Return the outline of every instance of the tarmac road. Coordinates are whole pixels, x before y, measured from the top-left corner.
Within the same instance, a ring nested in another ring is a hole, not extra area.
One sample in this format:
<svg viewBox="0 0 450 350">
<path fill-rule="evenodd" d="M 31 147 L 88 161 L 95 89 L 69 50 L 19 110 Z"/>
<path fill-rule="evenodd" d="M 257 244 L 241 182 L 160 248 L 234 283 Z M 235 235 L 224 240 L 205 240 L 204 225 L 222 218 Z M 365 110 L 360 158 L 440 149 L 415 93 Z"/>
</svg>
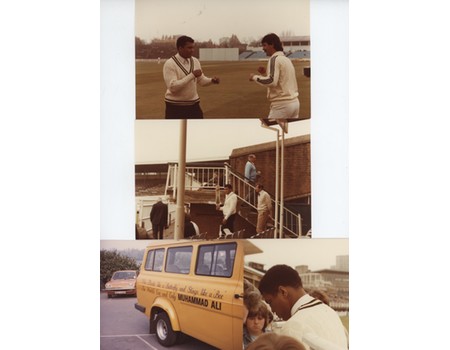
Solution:
<svg viewBox="0 0 450 350">
<path fill-rule="evenodd" d="M 169 350 L 159 344 L 155 335 L 149 333 L 149 322 L 146 316 L 133 307 L 137 300 L 135 297 L 125 296 L 119 296 L 112 298 L 107 298 L 107 293 L 100 293 L 100 350 Z M 216 348 L 190 337 L 186 337 L 187 339 L 181 344 L 177 344 L 171 347 L 170 350 L 217 350 Z"/>
</svg>

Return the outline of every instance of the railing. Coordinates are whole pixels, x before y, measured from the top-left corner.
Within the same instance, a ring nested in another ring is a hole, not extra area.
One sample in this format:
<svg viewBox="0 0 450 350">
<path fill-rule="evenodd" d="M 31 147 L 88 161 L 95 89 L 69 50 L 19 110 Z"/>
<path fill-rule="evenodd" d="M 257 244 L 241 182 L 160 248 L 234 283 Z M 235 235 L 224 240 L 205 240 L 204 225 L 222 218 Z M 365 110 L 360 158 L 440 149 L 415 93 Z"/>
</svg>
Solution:
<svg viewBox="0 0 450 350">
<path fill-rule="evenodd" d="M 223 188 L 225 181 L 225 167 L 186 167 L 185 172 L 186 179 L 185 180 L 185 189 L 188 190 L 211 189 Z M 169 189 L 173 191 L 173 198 L 176 198 L 178 165 L 176 164 L 169 164 L 165 195 Z"/>
<path fill-rule="evenodd" d="M 214 189 L 223 188 L 224 184 L 231 184 L 233 188 L 233 192 L 236 193 L 241 201 L 251 208 L 257 210 L 257 195 L 255 185 L 246 180 L 245 176 L 233 170 L 229 164 L 225 163 L 224 167 L 186 167 L 185 177 L 186 175 L 185 186 L 185 190 Z M 282 216 L 278 202 L 278 218 L 283 217 L 283 235 L 292 238 L 298 238 L 302 236 L 302 230 L 301 215 L 293 212 L 284 206 Z M 165 195 L 171 190 L 173 191 L 172 196 L 176 199 L 178 166 L 177 164 L 169 164 Z M 276 205 L 272 195 L 269 192 L 272 202 L 272 206 L 275 212 Z M 272 238 L 276 236 L 272 228 Z"/>
<path fill-rule="evenodd" d="M 235 232 L 229 232 L 224 235 L 219 236 L 219 239 L 240 239 L 244 238 L 245 229 L 240 230 Z M 208 235 L 207 232 L 205 232 L 197 235 L 191 236 L 190 235 L 189 239 L 194 240 L 203 240 L 207 239 Z"/>
<path fill-rule="evenodd" d="M 240 199 L 252 208 L 257 209 L 257 195 L 255 185 L 246 180 L 243 175 L 231 169 L 229 164 L 225 163 L 226 171 L 225 177 L 233 187 L 233 191 L 237 194 Z M 302 237 L 301 215 L 294 212 L 285 207 L 283 209 L 283 233 L 289 237 L 294 238 Z M 269 192 L 272 202 L 272 207 L 275 212 L 275 201 Z"/>
<path fill-rule="evenodd" d="M 273 238 L 274 236 L 274 227 L 271 227 L 262 232 L 256 234 L 250 237 L 251 238 L 259 239 L 262 238 Z"/>
</svg>

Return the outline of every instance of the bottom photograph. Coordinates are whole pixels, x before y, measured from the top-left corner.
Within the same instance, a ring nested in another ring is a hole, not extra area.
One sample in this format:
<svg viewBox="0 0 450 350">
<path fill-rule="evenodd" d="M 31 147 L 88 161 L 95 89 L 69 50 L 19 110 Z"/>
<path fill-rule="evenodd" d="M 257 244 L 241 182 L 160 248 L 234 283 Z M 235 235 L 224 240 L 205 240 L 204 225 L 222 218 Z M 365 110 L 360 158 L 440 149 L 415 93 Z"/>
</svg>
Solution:
<svg viewBox="0 0 450 350">
<path fill-rule="evenodd" d="M 349 348 L 349 253 L 348 239 L 281 240 L 275 239 L 221 239 L 211 240 L 100 240 L 100 344 L 102 350 L 125 349 L 220 349 L 224 350 L 257 349 L 280 349 L 343 350 Z"/>
</svg>

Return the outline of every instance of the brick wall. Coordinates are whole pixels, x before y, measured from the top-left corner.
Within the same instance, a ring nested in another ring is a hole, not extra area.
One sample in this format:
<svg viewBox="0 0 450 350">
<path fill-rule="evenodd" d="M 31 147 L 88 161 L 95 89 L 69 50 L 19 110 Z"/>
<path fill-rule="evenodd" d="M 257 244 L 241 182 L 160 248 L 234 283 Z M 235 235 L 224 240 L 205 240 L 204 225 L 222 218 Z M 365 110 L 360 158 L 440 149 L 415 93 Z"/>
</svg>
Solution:
<svg viewBox="0 0 450 350">
<path fill-rule="evenodd" d="M 284 194 L 285 200 L 300 198 L 311 194 L 310 140 L 310 136 L 306 135 L 290 138 L 286 138 L 284 141 L 285 146 L 284 151 Z M 275 193 L 276 152 L 276 142 L 267 143 L 234 149 L 230 157 L 230 165 L 237 171 L 243 174 L 248 155 L 252 153 L 256 155 L 256 160 L 255 164 L 258 171 L 261 171 L 261 176 L 258 182 L 262 183 L 267 191 L 273 194 Z"/>
</svg>

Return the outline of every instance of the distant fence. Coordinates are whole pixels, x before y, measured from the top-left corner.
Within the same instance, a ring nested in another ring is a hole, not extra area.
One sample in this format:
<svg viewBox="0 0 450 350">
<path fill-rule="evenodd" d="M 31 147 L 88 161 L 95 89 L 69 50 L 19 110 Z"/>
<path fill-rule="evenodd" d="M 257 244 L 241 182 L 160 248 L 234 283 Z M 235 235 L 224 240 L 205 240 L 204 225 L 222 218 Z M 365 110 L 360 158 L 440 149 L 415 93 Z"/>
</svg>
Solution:
<svg viewBox="0 0 450 350">
<path fill-rule="evenodd" d="M 199 57 L 200 61 L 239 61 L 239 48 L 199 48 Z"/>
</svg>

